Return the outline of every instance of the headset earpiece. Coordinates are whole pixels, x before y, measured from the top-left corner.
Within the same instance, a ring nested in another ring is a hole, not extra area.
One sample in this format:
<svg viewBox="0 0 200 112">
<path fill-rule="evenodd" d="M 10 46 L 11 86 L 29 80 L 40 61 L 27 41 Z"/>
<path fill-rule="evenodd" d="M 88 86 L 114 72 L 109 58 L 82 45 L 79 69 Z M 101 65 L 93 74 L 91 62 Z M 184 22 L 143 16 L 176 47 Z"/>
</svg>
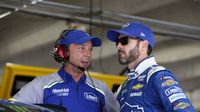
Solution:
<svg viewBox="0 0 200 112">
<path fill-rule="evenodd" d="M 54 48 L 54 53 L 57 55 L 54 57 L 55 59 L 58 63 L 62 63 L 67 61 L 69 57 L 67 51 L 66 53 L 66 49 L 64 45 L 56 45 Z"/>
<path fill-rule="evenodd" d="M 68 33 L 71 31 L 74 31 L 72 30 L 66 30 L 62 31 L 59 37 L 56 41 L 54 46 L 53 51 L 52 53 L 55 60 L 59 63 L 66 63 L 64 62 L 68 61 L 69 57 L 68 49 L 68 45 L 62 44 L 60 44 L 61 39 L 66 39 L 66 37 L 65 37 L 67 34 Z"/>
</svg>

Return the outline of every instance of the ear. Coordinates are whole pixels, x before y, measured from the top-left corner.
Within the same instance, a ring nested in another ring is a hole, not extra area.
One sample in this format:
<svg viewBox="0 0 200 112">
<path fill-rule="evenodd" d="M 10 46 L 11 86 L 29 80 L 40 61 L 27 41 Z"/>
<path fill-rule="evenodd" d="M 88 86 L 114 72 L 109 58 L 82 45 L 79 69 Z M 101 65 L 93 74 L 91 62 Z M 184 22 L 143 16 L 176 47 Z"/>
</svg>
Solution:
<svg viewBox="0 0 200 112">
<path fill-rule="evenodd" d="M 68 55 L 70 54 L 69 51 L 70 53 L 69 49 L 66 49 L 66 55 L 70 56 Z"/>
<path fill-rule="evenodd" d="M 66 47 L 65 52 L 66 56 L 67 56 L 66 60 L 69 60 L 70 54 L 70 50 L 69 52 L 70 48 L 68 47 Z"/>
<path fill-rule="evenodd" d="M 143 51 L 147 51 L 149 43 L 147 40 L 144 40 L 140 42 L 142 43 L 141 46 L 141 50 Z"/>
</svg>

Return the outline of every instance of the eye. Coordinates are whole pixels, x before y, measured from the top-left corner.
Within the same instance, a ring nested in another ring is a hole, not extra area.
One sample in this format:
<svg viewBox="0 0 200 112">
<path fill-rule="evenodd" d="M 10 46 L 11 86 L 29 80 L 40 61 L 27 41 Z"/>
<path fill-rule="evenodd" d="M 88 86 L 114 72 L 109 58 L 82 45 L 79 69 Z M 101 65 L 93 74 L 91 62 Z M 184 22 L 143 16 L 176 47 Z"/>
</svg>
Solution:
<svg viewBox="0 0 200 112">
<path fill-rule="evenodd" d="M 90 51 L 93 51 L 93 48 L 90 48 Z"/>
<path fill-rule="evenodd" d="M 80 46 L 79 48 L 82 52 L 83 50 L 84 52 L 85 48 L 84 46 Z"/>
<path fill-rule="evenodd" d="M 116 41 L 116 46 L 120 43 L 122 45 L 127 45 L 129 41 L 129 37 L 127 36 L 123 36 L 125 37 L 122 37 Z"/>
<path fill-rule="evenodd" d="M 90 51 L 90 52 L 93 51 L 93 47 L 81 46 L 78 47 L 78 48 L 81 52 Z"/>
</svg>

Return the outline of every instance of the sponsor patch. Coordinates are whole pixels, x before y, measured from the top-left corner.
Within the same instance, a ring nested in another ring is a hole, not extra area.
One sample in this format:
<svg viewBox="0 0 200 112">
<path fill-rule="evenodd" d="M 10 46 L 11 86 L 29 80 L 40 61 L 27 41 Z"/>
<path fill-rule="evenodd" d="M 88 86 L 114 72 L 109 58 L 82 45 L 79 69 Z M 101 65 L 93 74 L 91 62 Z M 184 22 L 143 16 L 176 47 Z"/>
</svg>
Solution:
<svg viewBox="0 0 200 112">
<path fill-rule="evenodd" d="M 183 109 L 184 109 L 190 106 L 190 104 L 185 102 L 180 102 L 174 106 L 174 110 Z"/>
<path fill-rule="evenodd" d="M 136 72 L 131 72 L 127 74 L 128 78 L 128 80 L 134 79 L 138 78 L 136 77 L 140 75 Z"/>
<path fill-rule="evenodd" d="M 176 84 L 178 84 L 178 82 L 174 81 L 176 80 L 169 79 L 167 80 L 161 84 L 163 88 L 165 86 L 170 86 Z"/>
<path fill-rule="evenodd" d="M 63 88 L 59 89 L 54 89 L 53 88 L 52 93 L 57 95 L 58 96 L 68 96 L 69 92 L 69 89 L 67 88 Z"/>
<path fill-rule="evenodd" d="M 184 93 L 175 93 L 177 94 L 173 94 L 169 97 L 168 97 L 171 103 L 177 100 L 182 99 L 186 99 L 187 98 Z"/>
<path fill-rule="evenodd" d="M 121 106 L 121 111 L 126 112 L 144 112 L 144 108 L 142 106 L 138 105 L 132 105 L 126 102 Z"/>
<path fill-rule="evenodd" d="M 84 97 L 85 99 L 97 102 L 99 102 L 98 99 L 98 98 L 94 93 L 84 92 Z"/>
<path fill-rule="evenodd" d="M 123 89 L 121 92 L 121 96 L 123 96 L 127 91 L 127 89 Z"/>
<path fill-rule="evenodd" d="M 168 96 L 169 96 L 176 93 L 183 93 L 182 89 L 181 88 L 176 86 L 173 86 L 165 90 L 165 94 Z"/>
<path fill-rule="evenodd" d="M 172 77 L 168 76 L 163 76 L 165 77 L 161 77 L 160 80 L 163 80 L 170 79 L 174 80 Z"/>
<path fill-rule="evenodd" d="M 137 84 L 133 86 L 132 89 L 137 90 L 141 89 L 144 85 L 142 84 Z"/>
<path fill-rule="evenodd" d="M 142 94 L 142 92 L 134 92 L 130 94 L 130 97 L 141 96 Z"/>
<path fill-rule="evenodd" d="M 142 76 L 138 76 L 137 80 L 138 78 L 138 81 L 144 81 L 144 80 L 146 76 L 147 75 L 140 75 Z"/>
</svg>

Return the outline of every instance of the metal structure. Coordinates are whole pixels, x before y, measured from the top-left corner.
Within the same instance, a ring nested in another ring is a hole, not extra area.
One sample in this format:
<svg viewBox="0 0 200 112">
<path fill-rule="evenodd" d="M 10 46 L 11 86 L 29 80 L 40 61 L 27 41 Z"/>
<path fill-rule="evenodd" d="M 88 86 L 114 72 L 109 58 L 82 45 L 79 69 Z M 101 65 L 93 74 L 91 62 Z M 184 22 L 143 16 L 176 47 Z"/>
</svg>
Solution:
<svg viewBox="0 0 200 112">
<path fill-rule="evenodd" d="M 158 35 L 165 35 L 175 37 L 179 37 L 183 38 L 196 40 L 200 40 L 200 28 L 198 27 L 186 25 L 170 22 L 153 19 L 146 18 L 127 14 L 108 11 L 102 10 L 98 8 L 94 9 L 92 9 L 92 13 L 90 12 L 90 8 L 62 3 L 44 0 L 4 0 L 0 1 L 0 8 L 4 10 L 12 11 L 21 13 L 34 14 L 34 15 L 50 17 L 52 18 L 79 22 L 86 23 L 103 27 L 114 27 L 112 28 L 120 27 L 124 23 L 128 21 L 140 21 L 152 26 L 156 27 L 155 32 Z M 90 16 L 88 16 L 92 14 L 94 15 L 92 22 L 91 23 Z M 99 18 L 100 16 L 104 18 L 103 21 Z M 117 19 L 121 21 L 117 21 L 113 18 L 119 18 Z M 163 30 L 158 30 L 158 29 L 162 29 Z M 11 13 L 10 11 L 9 14 Z"/>
</svg>

